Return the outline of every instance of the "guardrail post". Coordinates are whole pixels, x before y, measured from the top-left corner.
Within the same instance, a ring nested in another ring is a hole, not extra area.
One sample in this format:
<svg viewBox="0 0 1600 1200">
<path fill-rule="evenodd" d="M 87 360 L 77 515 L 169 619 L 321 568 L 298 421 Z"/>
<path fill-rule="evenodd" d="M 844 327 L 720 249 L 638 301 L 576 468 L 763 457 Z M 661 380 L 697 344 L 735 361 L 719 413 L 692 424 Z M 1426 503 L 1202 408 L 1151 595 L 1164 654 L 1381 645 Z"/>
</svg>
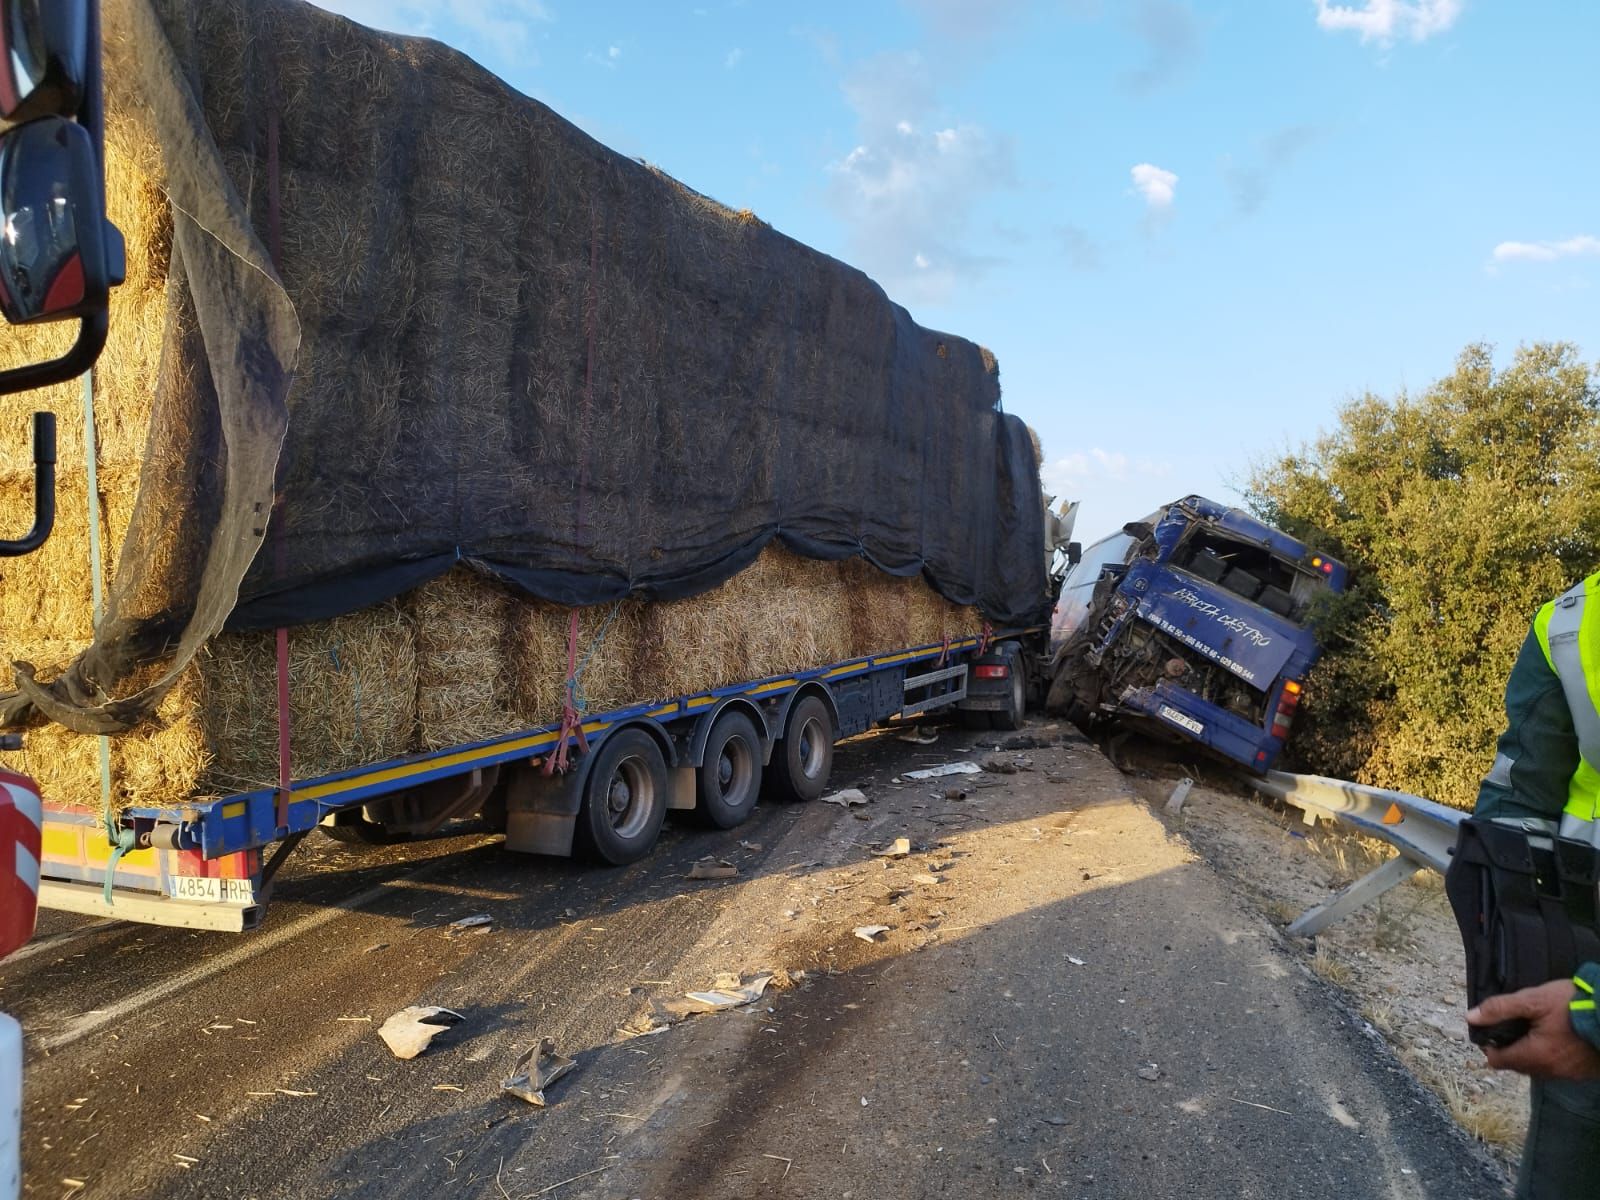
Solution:
<svg viewBox="0 0 1600 1200">
<path fill-rule="evenodd" d="M 1327 903 L 1311 908 L 1290 924 L 1287 931 L 1290 936 L 1314 936 L 1330 925 L 1408 879 L 1421 869 L 1421 865 L 1401 855 L 1397 855 L 1346 887 Z"/>
</svg>

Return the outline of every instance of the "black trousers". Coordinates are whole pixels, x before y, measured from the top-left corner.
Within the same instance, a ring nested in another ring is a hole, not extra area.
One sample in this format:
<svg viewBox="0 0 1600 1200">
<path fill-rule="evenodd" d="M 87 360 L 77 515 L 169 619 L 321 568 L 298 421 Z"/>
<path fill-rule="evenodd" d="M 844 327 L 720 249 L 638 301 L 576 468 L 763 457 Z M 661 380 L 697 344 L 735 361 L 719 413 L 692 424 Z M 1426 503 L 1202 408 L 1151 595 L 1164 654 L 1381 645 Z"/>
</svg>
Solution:
<svg viewBox="0 0 1600 1200">
<path fill-rule="evenodd" d="M 1593 1200 L 1600 1197 L 1600 1082 L 1534 1081 L 1531 1088 L 1532 1108 L 1516 1194 L 1519 1200 Z"/>
</svg>

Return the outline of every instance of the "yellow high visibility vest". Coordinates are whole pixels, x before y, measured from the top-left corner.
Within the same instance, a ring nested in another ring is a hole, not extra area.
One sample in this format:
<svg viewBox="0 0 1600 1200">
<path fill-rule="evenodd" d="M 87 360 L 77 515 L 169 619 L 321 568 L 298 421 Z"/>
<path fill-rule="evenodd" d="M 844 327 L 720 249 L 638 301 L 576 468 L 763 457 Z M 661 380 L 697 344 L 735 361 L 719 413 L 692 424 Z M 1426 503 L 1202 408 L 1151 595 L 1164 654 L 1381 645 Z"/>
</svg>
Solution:
<svg viewBox="0 0 1600 1200">
<path fill-rule="evenodd" d="M 1600 829 L 1596 816 L 1600 814 L 1600 601 L 1595 597 L 1600 588 L 1600 573 L 1591 575 L 1539 610 L 1533 627 L 1547 662 L 1560 681 L 1575 727 L 1580 761 L 1569 783 L 1568 796 L 1561 825 L 1561 836 L 1594 842 Z"/>
</svg>

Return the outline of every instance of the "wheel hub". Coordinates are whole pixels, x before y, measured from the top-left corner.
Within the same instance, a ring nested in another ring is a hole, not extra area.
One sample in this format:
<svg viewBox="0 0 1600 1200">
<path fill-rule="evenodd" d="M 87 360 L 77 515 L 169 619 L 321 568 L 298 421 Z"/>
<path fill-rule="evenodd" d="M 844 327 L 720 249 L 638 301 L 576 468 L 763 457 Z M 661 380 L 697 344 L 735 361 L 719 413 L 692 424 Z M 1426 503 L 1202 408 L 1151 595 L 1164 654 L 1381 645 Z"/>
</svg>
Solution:
<svg viewBox="0 0 1600 1200">
<path fill-rule="evenodd" d="M 620 774 L 613 779 L 608 795 L 608 808 L 614 814 L 619 816 L 626 812 L 632 800 L 632 792 L 626 780 Z"/>
</svg>

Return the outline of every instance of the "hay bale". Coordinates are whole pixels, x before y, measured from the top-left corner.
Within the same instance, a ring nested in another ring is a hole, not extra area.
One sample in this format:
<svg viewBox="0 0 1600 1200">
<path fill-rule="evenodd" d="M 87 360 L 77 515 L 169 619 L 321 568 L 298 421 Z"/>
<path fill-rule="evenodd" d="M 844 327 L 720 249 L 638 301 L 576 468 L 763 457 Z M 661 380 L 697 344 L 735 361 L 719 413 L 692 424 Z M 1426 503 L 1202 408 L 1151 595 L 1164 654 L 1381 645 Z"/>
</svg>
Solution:
<svg viewBox="0 0 1600 1200">
<path fill-rule="evenodd" d="M 393 601 L 339 617 L 294 628 L 290 633 L 291 757 L 294 777 L 305 779 L 400 757 L 413 749 L 416 724 L 417 664 L 413 626 L 399 602 Z M 276 785 L 277 776 L 276 642 L 273 633 L 225 634 L 213 640 L 197 661 L 201 685 L 189 718 L 181 723 L 190 739 L 201 738 L 212 756 L 208 772 L 188 786 L 221 793 Z M 182 794 L 183 778 L 171 777 L 169 797 Z M 192 744 L 182 761 L 195 762 Z"/>
<path fill-rule="evenodd" d="M 517 600 L 512 606 L 507 667 L 511 685 L 511 706 L 520 727 L 530 727 L 558 721 L 563 710 L 571 609 L 539 601 Z M 636 673 L 643 651 L 643 605 L 628 600 L 619 604 L 579 609 L 578 657 L 583 666 L 581 689 L 587 711 L 605 711 L 647 697 L 635 687 Z"/>
<path fill-rule="evenodd" d="M 435 750 L 510 732 L 521 725 L 512 704 L 512 682 L 507 660 L 517 652 L 512 642 L 512 607 L 516 602 L 503 585 L 474 571 L 458 569 L 413 591 L 401 602 L 415 632 L 417 750 Z"/>
</svg>

